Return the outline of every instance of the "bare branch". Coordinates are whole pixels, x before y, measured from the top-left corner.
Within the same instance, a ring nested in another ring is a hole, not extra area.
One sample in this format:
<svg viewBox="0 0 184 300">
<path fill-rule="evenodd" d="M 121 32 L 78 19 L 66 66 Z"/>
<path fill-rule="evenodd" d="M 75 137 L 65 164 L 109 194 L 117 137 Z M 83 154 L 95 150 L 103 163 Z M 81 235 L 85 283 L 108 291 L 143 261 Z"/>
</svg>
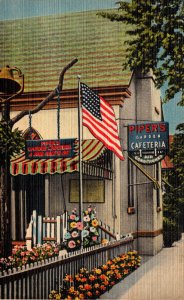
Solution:
<svg viewBox="0 0 184 300">
<path fill-rule="evenodd" d="M 58 89 L 61 93 L 63 86 L 64 76 L 67 70 L 71 68 L 76 62 L 77 64 L 78 59 L 73 59 L 68 65 L 64 67 L 60 74 L 59 78 L 59 82 L 57 87 L 56 88 L 56 89 L 51 92 L 50 93 L 46 98 L 33 109 L 31 110 L 26 110 L 22 111 L 13 118 L 12 118 L 9 123 L 13 128 L 13 125 L 25 116 L 29 114 L 29 113 L 34 114 L 41 110 L 43 107 L 57 95 L 57 91 Z"/>
</svg>

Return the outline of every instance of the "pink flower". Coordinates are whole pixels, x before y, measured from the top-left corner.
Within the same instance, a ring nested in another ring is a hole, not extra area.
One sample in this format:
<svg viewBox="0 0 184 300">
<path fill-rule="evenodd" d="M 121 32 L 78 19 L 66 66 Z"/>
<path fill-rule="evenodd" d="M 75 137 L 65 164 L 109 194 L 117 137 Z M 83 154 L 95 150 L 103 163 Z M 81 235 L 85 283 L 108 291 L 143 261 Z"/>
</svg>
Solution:
<svg viewBox="0 0 184 300">
<path fill-rule="evenodd" d="M 92 239 L 94 241 L 98 240 L 97 239 L 97 236 L 93 236 Z"/>
<path fill-rule="evenodd" d="M 75 215 L 73 213 L 71 216 L 70 214 L 70 219 L 73 220 L 75 220 Z"/>
<path fill-rule="evenodd" d="M 77 222 L 77 228 L 78 230 L 82 230 L 83 228 L 83 226 L 82 222 Z"/>
<path fill-rule="evenodd" d="M 70 242 L 69 240 L 68 247 L 71 248 L 75 248 L 76 244 L 75 241 L 71 240 Z"/>
<path fill-rule="evenodd" d="M 72 235 L 73 239 L 74 238 L 78 237 L 78 232 L 77 231 L 73 231 L 71 235 Z"/>
</svg>

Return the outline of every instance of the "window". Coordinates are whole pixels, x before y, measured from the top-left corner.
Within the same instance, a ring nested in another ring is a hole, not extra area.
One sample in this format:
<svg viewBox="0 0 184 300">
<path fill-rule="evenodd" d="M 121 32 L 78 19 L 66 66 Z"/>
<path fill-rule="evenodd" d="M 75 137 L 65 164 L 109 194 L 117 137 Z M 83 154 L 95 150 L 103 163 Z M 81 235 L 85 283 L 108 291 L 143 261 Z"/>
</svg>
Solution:
<svg viewBox="0 0 184 300">
<path fill-rule="evenodd" d="M 160 172 L 159 163 L 158 163 L 156 164 L 155 165 L 155 177 L 158 182 L 160 182 Z M 156 196 L 157 210 L 160 209 L 160 190 L 158 187 L 156 190 Z"/>
<path fill-rule="evenodd" d="M 87 180 L 89 179 L 84 179 L 83 182 L 83 203 L 104 203 L 105 201 L 105 181 L 102 179 L 95 179 Z M 71 179 L 70 182 L 70 202 L 73 203 L 78 203 L 79 201 L 79 180 Z"/>
<path fill-rule="evenodd" d="M 128 213 L 130 214 L 135 212 L 134 206 L 135 194 L 136 194 L 135 177 L 136 171 L 134 166 L 132 162 L 129 159 L 128 164 Z"/>
</svg>

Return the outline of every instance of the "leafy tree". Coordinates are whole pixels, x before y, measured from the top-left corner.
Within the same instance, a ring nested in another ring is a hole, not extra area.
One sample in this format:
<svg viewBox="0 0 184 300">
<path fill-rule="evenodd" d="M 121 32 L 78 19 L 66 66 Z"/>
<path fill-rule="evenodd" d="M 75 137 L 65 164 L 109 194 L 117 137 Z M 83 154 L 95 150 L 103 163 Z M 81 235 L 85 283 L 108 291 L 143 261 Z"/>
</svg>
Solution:
<svg viewBox="0 0 184 300">
<path fill-rule="evenodd" d="M 24 147 L 25 141 L 23 137 L 22 136 L 22 131 L 21 131 L 16 128 L 16 129 L 12 131 L 11 127 L 6 123 L 2 121 L 0 121 L 0 165 L 1 165 L 5 162 L 6 158 L 6 154 L 7 155 L 10 157 L 20 153 L 20 152 Z"/>
<path fill-rule="evenodd" d="M 175 128 L 179 131 L 175 134 L 169 155 L 172 161 L 174 166 L 173 170 L 171 170 L 166 174 L 169 185 L 165 185 L 166 191 L 163 198 L 164 202 L 164 241 L 165 245 L 171 246 L 174 241 L 180 239 L 181 233 L 184 229 L 184 167 L 183 169 L 184 163 L 184 123 L 183 123 L 179 125 Z"/>
<path fill-rule="evenodd" d="M 138 69 L 145 73 L 152 69 L 155 76 L 157 88 L 159 88 L 165 84 L 167 88 L 164 101 L 166 102 L 174 97 L 176 93 L 181 92 L 182 95 L 178 105 L 184 105 L 183 87 L 184 83 L 184 77 L 183 73 L 184 69 L 183 57 L 184 49 L 184 4 L 183 0 L 133 0 L 130 2 L 120 1 L 118 11 L 113 13 L 108 13 L 104 12 L 99 14 L 104 17 L 108 18 L 112 21 L 116 21 L 131 25 L 126 31 L 128 38 L 127 42 L 128 48 L 126 59 L 125 68 L 129 67 L 132 71 Z"/>
</svg>

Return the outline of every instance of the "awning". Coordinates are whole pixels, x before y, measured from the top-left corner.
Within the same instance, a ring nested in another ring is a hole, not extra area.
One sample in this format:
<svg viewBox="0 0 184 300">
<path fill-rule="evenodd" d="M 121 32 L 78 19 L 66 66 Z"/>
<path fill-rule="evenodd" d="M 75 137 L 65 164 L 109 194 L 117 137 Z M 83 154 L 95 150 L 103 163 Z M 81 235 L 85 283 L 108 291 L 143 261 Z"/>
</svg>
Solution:
<svg viewBox="0 0 184 300">
<path fill-rule="evenodd" d="M 25 153 L 22 154 L 15 158 L 11 160 L 10 172 L 12 176 L 21 175 L 50 174 L 60 173 L 79 171 L 79 154 L 72 158 L 50 159 L 25 159 Z M 94 139 L 95 140 L 84 140 L 82 143 L 82 155 L 84 163 L 93 162 L 97 159 L 102 156 L 106 149 L 104 145 L 98 140 Z M 75 149 L 78 150 L 78 148 Z"/>
</svg>

